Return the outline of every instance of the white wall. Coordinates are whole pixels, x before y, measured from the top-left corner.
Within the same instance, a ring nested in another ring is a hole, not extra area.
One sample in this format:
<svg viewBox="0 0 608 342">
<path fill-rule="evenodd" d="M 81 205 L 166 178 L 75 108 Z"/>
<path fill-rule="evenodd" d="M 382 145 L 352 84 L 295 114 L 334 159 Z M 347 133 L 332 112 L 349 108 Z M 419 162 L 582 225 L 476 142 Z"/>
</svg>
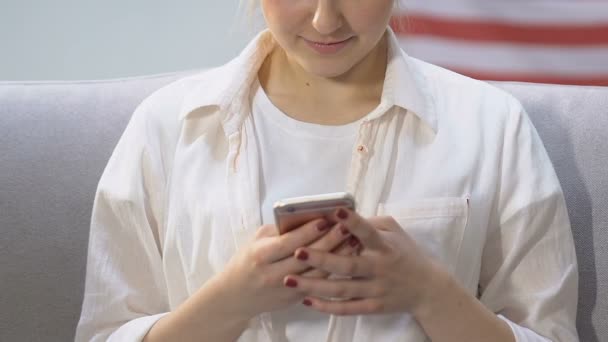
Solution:
<svg viewBox="0 0 608 342">
<path fill-rule="evenodd" d="M 238 54 L 254 33 L 251 25 L 242 23 L 243 17 L 237 15 L 238 0 L 73 0 L 0 0 L 0 80 L 62 80 L 114 78 L 195 69 L 222 64 Z"/>
</svg>

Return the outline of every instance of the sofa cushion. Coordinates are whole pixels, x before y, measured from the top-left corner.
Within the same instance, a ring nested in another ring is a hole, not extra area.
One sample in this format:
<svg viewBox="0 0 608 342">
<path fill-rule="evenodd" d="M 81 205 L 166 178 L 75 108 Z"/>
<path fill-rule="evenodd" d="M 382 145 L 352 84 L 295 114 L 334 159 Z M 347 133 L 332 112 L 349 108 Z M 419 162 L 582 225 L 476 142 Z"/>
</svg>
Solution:
<svg viewBox="0 0 608 342">
<path fill-rule="evenodd" d="M 0 228 L 2 232 L 0 243 L 0 341 L 66 341 L 73 340 L 83 298 L 85 269 L 89 224 L 95 190 L 104 168 L 134 109 L 141 100 L 163 85 L 179 76 L 173 75 L 95 82 L 54 82 L 0 83 Z"/>
</svg>

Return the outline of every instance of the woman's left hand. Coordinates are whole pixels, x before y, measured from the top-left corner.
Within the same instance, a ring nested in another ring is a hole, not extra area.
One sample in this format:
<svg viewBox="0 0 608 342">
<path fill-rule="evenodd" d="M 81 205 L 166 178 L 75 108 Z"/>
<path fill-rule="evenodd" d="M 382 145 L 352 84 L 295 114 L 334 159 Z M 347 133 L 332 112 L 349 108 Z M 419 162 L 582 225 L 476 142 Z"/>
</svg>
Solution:
<svg viewBox="0 0 608 342">
<path fill-rule="evenodd" d="M 341 228 L 347 230 L 361 242 L 361 252 L 356 256 L 343 256 L 304 247 L 298 249 L 295 253 L 296 258 L 314 268 L 322 270 L 341 277 L 337 279 L 321 279 L 289 274 L 284 280 L 285 284 L 307 295 L 303 303 L 321 312 L 339 315 L 347 315 L 402 312 L 410 312 L 416 316 L 418 311 L 429 309 L 438 288 L 448 276 L 446 272 L 420 249 L 415 242 L 392 217 L 388 216 L 365 219 L 351 211 L 341 209 L 334 213 L 336 221 L 340 222 Z M 337 298 L 341 300 L 331 300 Z"/>
</svg>

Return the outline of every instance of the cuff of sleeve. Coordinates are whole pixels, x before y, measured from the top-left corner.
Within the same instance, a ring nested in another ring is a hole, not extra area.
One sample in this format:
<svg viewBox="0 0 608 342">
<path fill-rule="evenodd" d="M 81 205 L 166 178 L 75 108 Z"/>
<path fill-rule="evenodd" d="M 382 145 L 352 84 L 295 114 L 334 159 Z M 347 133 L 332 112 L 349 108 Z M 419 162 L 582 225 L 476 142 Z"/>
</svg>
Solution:
<svg viewBox="0 0 608 342">
<path fill-rule="evenodd" d="M 152 327 L 153 325 L 163 317 L 169 313 L 164 313 L 148 316 L 146 316 L 132 320 L 123 325 L 110 336 L 108 340 L 110 342 L 128 342 L 141 342 Z"/>
<path fill-rule="evenodd" d="M 546 338 L 541 336 L 529 329 L 516 324 L 511 321 L 507 318 L 501 315 L 496 315 L 501 319 L 508 324 L 510 328 L 513 333 L 516 342 L 552 342 Z"/>
</svg>

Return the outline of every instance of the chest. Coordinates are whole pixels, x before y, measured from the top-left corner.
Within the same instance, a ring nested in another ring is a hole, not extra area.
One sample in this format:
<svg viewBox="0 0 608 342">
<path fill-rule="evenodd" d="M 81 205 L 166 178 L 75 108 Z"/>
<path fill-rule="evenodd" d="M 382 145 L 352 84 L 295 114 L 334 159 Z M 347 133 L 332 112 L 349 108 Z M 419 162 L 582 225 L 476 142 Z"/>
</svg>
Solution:
<svg viewBox="0 0 608 342">
<path fill-rule="evenodd" d="M 354 194 L 363 216 L 392 215 L 405 231 L 413 237 L 426 253 L 437 259 L 473 289 L 478 268 L 491 204 L 492 172 L 480 172 L 479 158 L 473 157 L 476 152 L 455 146 L 437 146 L 436 139 L 423 134 L 411 134 L 404 123 L 397 128 L 367 132 L 356 138 L 354 144 L 364 146 L 363 151 L 355 147 L 345 159 L 344 179 L 343 189 Z M 265 185 L 264 179 L 272 175 L 272 184 L 286 184 L 293 180 L 291 173 L 274 174 L 264 169 L 259 139 L 255 139 L 255 130 L 251 124 L 245 131 L 236 163 L 229 157 L 230 148 L 226 142 L 214 142 L 212 147 L 204 140 L 196 141 L 176 155 L 176 164 L 170 185 L 164 246 L 164 262 L 179 270 L 168 281 L 168 286 L 186 286 L 184 290 L 190 294 L 216 273 L 220 272 L 238 249 L 246 245 L 262 222 Z M 303 183 L 326 179 L 321 172 Z M 316 167 L 313 161 L 305 167 Z"/>
<path fill-rule="evenodd" d="M 293 119 L 301 121 L 325 125 L 343 125 L 358 120 L 374 110 L 378 105 L 378 101 L 373 99 L 364 99 L 356 101 L 340 101 L 339 103 L 323 102 L 306 99 L 281 96 L 268 96 L 275 106 Z"/>
</svg>

